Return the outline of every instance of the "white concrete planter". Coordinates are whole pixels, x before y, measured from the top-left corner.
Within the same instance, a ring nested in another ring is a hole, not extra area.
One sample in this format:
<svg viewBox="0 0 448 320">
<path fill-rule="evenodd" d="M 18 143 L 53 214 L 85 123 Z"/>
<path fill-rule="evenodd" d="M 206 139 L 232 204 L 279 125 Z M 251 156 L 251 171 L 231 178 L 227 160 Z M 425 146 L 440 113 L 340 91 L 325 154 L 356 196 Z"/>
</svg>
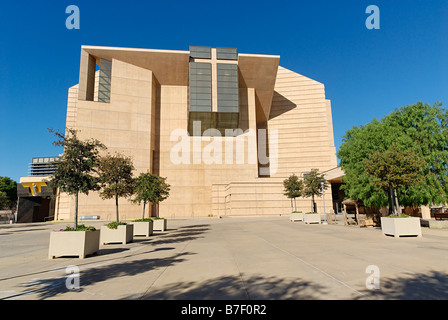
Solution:
<svg viewBox="0 0 448 320">
<path fill-rule="evenodd" d="M 291 222 L 298 221 L 303 221 L 304 213 L 300 212 L 294 212 L 290 213 L 290 220 Z"/>
<path fill-rule="evenodd" d="M 153 222 L 153 230 L 156 231 L 160 231 L 164 232 L 167 228 L 167 220 L 165 219 L 154 219 Z"/>
<path fill-rule="evenodd" d="M 447 221 L 429 220 L 428 223 L 429 228 L 432 229 L 448 229 L 448 221 Z"/>
<path fill-rule="evenodd" d="M 321 224 L 321 215 L 319 214 L 304 214 L 303 219 L 303 220 L 305 224 Z"/>
<path fill-rule="evenodd" d="M 62 256 L 77 256 L 81 259 L 83 259 L 88 255 L 94 254 L 98 252 L 99 248 L 100 230 L 94 231 L 54 231 L 50 233 L 49 252 L 49 258 L 51 259 Z"/>
<path fill-rule="evenodd" d="M 151 221 L 145 222 L 141 221 L 143 222 L 132 222 L 133 226 L 134 224 L 133 235 L 136 236 L 143 236 L 148 237 L 152 235 L 153 233 L 153 222 Z"/>
<path fill-rule="evenodd" d="M 414 236 L 421 237 L 422 235 L 421 229 L 420 218 L 413 217 L 401 218 L 381 217 L 381 225 L 382 231 L 384 235 L 390 235 L 395 237 L 406 236 Z"/>
<path fill-rule="evenodd" d="M 101 229 L 101 237 L 100 242 L 101 244 L 116 243 L 121 243 L 126 244 L 133 241 L 133 235 L 134 225 L 130 224 L 126 225 L 120 225 L 115 229 L 111 229 L 106 226 L 102 226 Z"/>
</svg>

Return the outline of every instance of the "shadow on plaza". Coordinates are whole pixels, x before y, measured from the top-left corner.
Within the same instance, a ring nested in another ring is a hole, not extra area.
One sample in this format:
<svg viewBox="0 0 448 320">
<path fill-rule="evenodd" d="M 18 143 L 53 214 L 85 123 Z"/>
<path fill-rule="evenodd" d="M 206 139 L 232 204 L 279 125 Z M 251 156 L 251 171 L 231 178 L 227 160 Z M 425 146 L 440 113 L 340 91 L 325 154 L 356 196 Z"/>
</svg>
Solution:
<svg viewBox="0 0 448 320">
<path fill-rule="evenodd" d="M 23 225 L 19 224 L 5 225 L 0 225 L 0 236 L 4 235 L 15 234 L 26 233 L 34 231 L 44 231 L 48 230 L 48 227 L 39 223 L 35 224 L 29 224 Z"/>
<path fill-rule="evenodd" d="M 316 299 L 320 296 L 325 295 L 326 289 L 322 285 L 301 279 L 284 279 L 273 276 L 269 277 L 259 276 L 253 276 L 242 278 L 238 276 L 224 276 L 197 282 L 190 281 L 180 282 L 155 290 L 150 290 L 147 294 L 139 298 L 145 300 L 299 300 L 311 300 Z M 134 299 L 135 297 L 130 296 L 123 299 Z"/>
<path fill-rule="evenodd" d="M 202 300 L 206 299 L 217 300 L 327 300 L 337 295 L 329 289 L 320 284 L 303 279 L 290 280 L 274 277 L 253 276 L 243 280 L 239 277 L 233 276 L 227 276 L 206 280 L 202 282 L 180 282 L 155 290 L 151 290 L 140 299 L 157 300 Z M 363 295 L 355 295 L 351 297 L 346 297 L 342 299 L 360 300 L 448 300 L 448 274 L 434 271 L 427 274 L 407 274 L 395 279 L 383 279 L 379 290 L 366 290 L 358 291 Z M 134 299 L 131 296 L 124 299 Z"/>
<path fill-rule="evenodd" d="M 393 279 L 388 278 L 386 279 L 380 278 L 380 288 L 368 290 L 368 288 L 360 292 L 366 296 L 362 297 L 358 297 L 361 299 L 388 300 L 444 300 L 448 299 L 448 273 L 436 271 L 432 271 L 427 273 L 405 273 L 401 276 Z"/>
<path fill-rule="evenodd" d="M 119 262 L 100 267 L 81 270 L 79 275 L 80 285 L 79 289 L 70 290 L 66 286 L 76 283 L 68 275 L 52 278 L 42 279 L 36 278 L 26 283 L 22 284 L 23 292 L 12 296 L 6 297 L 3 299 L 26 298 L 27 295 L 33 295 L 33 299 L 46 299 L 72 292 L 82 292 L 90 286 L 101 282 L 123 277 L 138 275 L 145 272 L 152 271 L 165 268 L 185 261 L 187 256 L 194 255 L 194 253 L 186 252 L 182 252 L 166 258 L 148 258 L 123 262 Z"/>
<path fill-rule="evenodd" d="M 153 245 L 157 245 L 178 243 L 187 241 L 191 241 L 203 237 L 201 235 L 208 231 L 210 227 L 210 225 L 203 224 L 205 225 L 194 225 L 186 227 L 182 227 L 175 229 L 170 229 L 165 232 L 161 232 L 155 231 L 152 236 L 148 238 L 142 237 L 134 237 L 134 242 L 141 243 L 147 243 Z"/>
<path fill-rule="evenodd" d="M 164 258 L 147 258 L 141 259 L 140 257 L 144 255 L 162 251 L 166 251 L 176 249 L 172 247 L 160 247 L 160 245 L 164 245 L 194 240 L 200 238 L 203 233 L 209 230 L 209 225 L 194 225 L 186 227 L 175 228 L 162 233 L 156 233 L 152 236 L 148 238 L 142 238 L 134 237 L 134 243 L 147 245 L 148 250 L 141 250 L 137 252 L 132 252 L 131 247 L 124 245 L 101 245 L 98 255 L 103 257 L 108 256 L 110 259 L 98 261 L 101 264 L 109 264 L 105 266 L 88 268 L 85 270 L 81 270 L 80 279 L 82 282 L 79 291 L 83 291 L 88 286 L 115 278 L 130 276 L 134 276 L 146 272 L 168 267 L 183 262 L 187 257 L 196 253 L 186 252 L 180 253 Z M 56 277 L 43 279 L 38 277 L 46 272 L 50 270 L 20 275 L 0 280 L 4 280 L 33 275 L 37 276 L 33 280 L 20 284 L 25 291 L 5 298 L 3 299 L 24 298 L 29 294 L 37 295 L 37 299 L 45 299 L 69 292 L 66 285 L 67 275 Z M 87 259 L 85 260 L 78 260 L 72 264 L 81 267 L 95 262 Z M 123 259 L 133 259 L 125 262 L 119 262 Z M 61 257 L 60 260 L 71 259 L 66 257 Z M 66 268 L 61 268 L 62 272 Z"/>
</svg>

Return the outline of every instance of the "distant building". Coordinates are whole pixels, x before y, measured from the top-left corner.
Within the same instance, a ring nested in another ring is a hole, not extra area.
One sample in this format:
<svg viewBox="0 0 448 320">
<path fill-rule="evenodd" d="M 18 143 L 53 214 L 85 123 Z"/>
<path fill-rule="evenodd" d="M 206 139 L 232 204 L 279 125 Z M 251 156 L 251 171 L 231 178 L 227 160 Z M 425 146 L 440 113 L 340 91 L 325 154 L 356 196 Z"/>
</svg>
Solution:
<svg viewBox="0 0 448 320">
<path fill-rule="evenodd" d="M 47 182 L 54 173 L 61 156 L 60 154 L 59 156 L 47 157 L 37 157 L 33 158 L 29 168 L 29 175 L 25 177 L 21 177 L 17 187 L 18 203 L 17 207 L 16 222 L 20 223 L 39 222 L 53 220 L 55 211 L 55 195 L 56 190 L 49 186 Z"/>
<path fill-rule="evenodd" d="M 32 159 L 32 163 L 30 163 L 29 172 L 29 176 L 51 176 L 55 172 L 57 164 L 60 160 L 60 156 L 58 157 L 36 157 Z"/>
</svg>

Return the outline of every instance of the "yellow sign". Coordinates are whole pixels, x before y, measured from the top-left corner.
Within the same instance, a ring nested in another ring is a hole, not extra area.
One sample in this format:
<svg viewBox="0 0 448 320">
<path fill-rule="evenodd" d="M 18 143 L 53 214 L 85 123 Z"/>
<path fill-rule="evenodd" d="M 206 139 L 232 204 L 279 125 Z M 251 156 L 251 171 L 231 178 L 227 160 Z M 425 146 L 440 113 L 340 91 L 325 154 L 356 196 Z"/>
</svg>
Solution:
<svg viewBox="0 0 448 320">
<path fill-rule="evenodd" d="M 30 191 L 30 193 L 34 196 L 36 196 L 41 193 L 43 187 L 47 186 L 48 185 L 44 182 L 32 182 L 28 183 L 22 183 L 21 185 L 24 187 L 28 187 Z"/>
</svg>

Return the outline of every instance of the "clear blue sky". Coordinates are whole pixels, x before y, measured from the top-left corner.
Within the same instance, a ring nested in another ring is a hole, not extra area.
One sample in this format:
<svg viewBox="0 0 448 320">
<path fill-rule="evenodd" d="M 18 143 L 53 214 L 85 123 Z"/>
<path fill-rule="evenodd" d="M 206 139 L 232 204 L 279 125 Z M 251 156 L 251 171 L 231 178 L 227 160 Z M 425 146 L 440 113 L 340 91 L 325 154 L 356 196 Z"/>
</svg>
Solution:
<svg viewBox="0 0 448 320">
<path fill-rule="evenodd" d="M 50 1 L 18 1 L 2 1 L 0 16 L 0 176 L 8 176 L 18 181 L 21 176 L 26 176 L 31 157 L 57 155 L 61 150 L 52 145 L 54 137 L 46 128 L 64 129 L 68 88 L 78 82 L 80 51 L 81 45 L 91 45 L 182 50 L 188 50 L 189 45 L 235 47 L 242 53 L 277 54 L 281 56 L 280 65 L 325 84 L 327 98 L 331 99 L 336 147 L 338 148 L 347 129 L 384 116 L 397 107 L 421 101 L 433 104 L 436 100 L 448 104 L 448 0 L 405 0 L 277 1 L 147 1 L 139 0 L 117 1 Z M 64 10 L 70 5 L 78 5 L 81 15 L 80 30 L 68 30 L 65 26 L 67 15 Z M 365 25 L 367 6 L 374 4 L 380 8 L 380 30 L 368 30 Z"/>
</svg>

